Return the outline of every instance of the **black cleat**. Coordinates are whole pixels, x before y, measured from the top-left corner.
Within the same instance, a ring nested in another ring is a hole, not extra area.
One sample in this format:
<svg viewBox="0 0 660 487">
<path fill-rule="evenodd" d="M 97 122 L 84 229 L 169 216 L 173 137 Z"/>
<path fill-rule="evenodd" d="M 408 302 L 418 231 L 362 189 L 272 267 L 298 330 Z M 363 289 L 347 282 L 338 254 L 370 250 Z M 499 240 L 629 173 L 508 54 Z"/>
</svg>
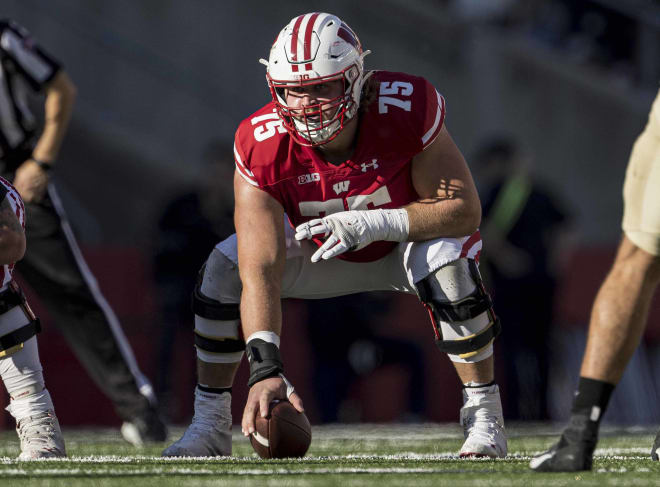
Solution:
<svg viewBox="0 0 660 487">
<path fill-rule="evenodd" d="M 542 472 L 563 472 L 586 471 L 592 469 L 593 455 L 598 439 L 598 424 L 589 420 L 587 416 L 572 416 L 571 423 L 563 433 L 558 442 L 547 451 L 533 458 L 530 462 L 530 468 L 535 471 Z M 656 444 L 660 441 L 656 438 Z"/>
<path fill-rule="evenodd" d="M 660 431 L 658 431 L 652 448 L 651 455 L 652 460 L 656 461 L 660 460 L 659 454 L 660 452 Z"/>
<path fill-rule="evenodd" d="M 125 440 L 134 445 L 139 447 L 149 443 L 157 443 L 164 442 L 167 438 L 167 428 L 156 411 L 150 408 L 144 415 L 138 416 L 133 418 L 129 421 L 124 422 L 121 428 L 121 433 Z"/>
</svg>

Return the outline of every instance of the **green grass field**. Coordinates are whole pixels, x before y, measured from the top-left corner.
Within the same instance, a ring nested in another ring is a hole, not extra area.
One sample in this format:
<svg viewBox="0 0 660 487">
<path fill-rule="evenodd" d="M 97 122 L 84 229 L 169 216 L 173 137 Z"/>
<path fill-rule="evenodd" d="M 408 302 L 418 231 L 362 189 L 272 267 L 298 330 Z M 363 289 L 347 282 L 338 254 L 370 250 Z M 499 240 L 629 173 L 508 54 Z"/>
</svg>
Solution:
<svg viewBox="0 0 660 487">
<path fill-rule="evenodd" d="M 530 457 L 555 441 L 559 429 L 543 425 L 509 425 L 509 458 L 502 460 L 459 460 L 456 454 L 461 444 L 462 434 L 458 425 L 423 424 L 419 425 L 360 425 L 318 426 L 313 428 L 313 442 L 307 457 L 299 460 L 261 460 L 254 454 L 248 441 L 234 431 L 234 457 L 211 459 L 163 459 L 159 457 L 162 445 L 137 450 L 122 440 L 116 430 L 64 430 L 69 458 L 17 463 L 18 441 L 13 431 L 0 432 L 0 477 L 3 486 L 154 486 L 163 487 L 240 485 L 245 486 L 382 486 L 399 485 L 422 486 L 441 485 L 462 486 L 611 485 L 634 486 L 660 485 L 660 462 L 651 462 L 649 454 L 656 428 L 603 429 L 592 473 L 538 474 L 527 469 Z M 180 427 L 172 432 L 172 440 L 182 433 Z"/>
</svg>

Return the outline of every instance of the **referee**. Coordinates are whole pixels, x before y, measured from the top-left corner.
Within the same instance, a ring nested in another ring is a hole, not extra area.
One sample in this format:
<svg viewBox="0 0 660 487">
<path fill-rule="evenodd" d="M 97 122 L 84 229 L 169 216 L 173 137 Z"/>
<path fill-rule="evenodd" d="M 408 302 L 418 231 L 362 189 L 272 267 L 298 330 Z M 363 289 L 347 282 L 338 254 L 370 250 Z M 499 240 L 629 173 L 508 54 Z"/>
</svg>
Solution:
<svg viewBox="0 0 660 487">
<path fill-rule="evenodd" d="M 29 244 L 25 256 L 16 266 L 17 271 L 33 288 L 47 307 L 56 324 L 92 379 L 113 403 L 116 411 L 124 422 L 121 430 L 125 439 L 135 445 L 166 439 L 166 429 L 156 412 L 156 401 L 151 384 L 139 370 L 131 348 L 113 311 L 103 296 L 79 249 L 51 179 L 54 164 L 71 116 L 76 90 L 69 77 L 58 62 L 33 40 L 25 29 L 12 20 L 0 20 L 0 173 L 13 183 L 24 199 L 26 210 L 26 237 Z M 39 135 L 27 98 L 30 93 L 45 94 L 44 127 Z"/>
</svg>

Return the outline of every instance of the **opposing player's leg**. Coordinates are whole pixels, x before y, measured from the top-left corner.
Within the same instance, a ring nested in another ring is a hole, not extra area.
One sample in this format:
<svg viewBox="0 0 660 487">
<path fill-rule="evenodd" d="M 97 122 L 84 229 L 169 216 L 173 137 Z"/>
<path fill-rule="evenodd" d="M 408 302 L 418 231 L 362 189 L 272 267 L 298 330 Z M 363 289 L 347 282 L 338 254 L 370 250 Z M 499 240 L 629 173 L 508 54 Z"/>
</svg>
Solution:
<svg viewBox="0 0 660 487">
<path fill-rule="evenodd" d="M 573 405 L 570 422 L 558 442 L 550 449 L 532 460 L 529 467 L 538 471 L 578 471 L 591 469 L 593 453 L 597 443 L 599 425 L 615 386 L 619 381 L 640 340 L 646 324 L 650 303 L 660 280 L 660 258 L 640 249 L 625 236 L 619 248 L 614 264 L 598 292 L 592 311 L 586 348 L 581 370 L 578 392 Z M 656 451 L 658 440 L 651 455 L 658 459 Z"/>
<path fill-rule="evenodd" d="M 530 468 L 539 471 L 575 471 L 591 469 L 593 454 L 597 441 L 599 424 L 614 389 L 639 342 L 647 322 L 650 303 L 660 281 L 660 195 L 657 190 L 660 185 L 660 91 L 652 106 L 647 126 L 635 142 L 628 165 L 623 189 L 624 201 L 624 214 L 622 224 L 624 234 L 612 268 L 601 286 L 592 309 L 587 344 L 581 369 L 578 390 L 573 404 L 570 423 L 557 443 L 549 450 L 531 461 Z M 656 437 L 651 456 L 657 460 L 659 443 Z"/>
<path fill-rule="evenodd" d="M 0 293 L 0 349 L 0 376 L 10 397 L 10 403 L 7 409 L 16 420 L 21 449 L 20 460 L 66 456 L 63 438 L 50 395 L 44 384 L 42 369 L 39 359 L 36 334 L 39 330 L 38 322 L 25 303 L 16 304 L 23 299 L 17 288 L 11 288 Z"/>
<path fill-rule="evenodd" d="M 465 441 L 460 451 L 460 457 L 506 457 L 507 445 L 499 389 L 494 380 L 493 341 L 499 333 L 500 325 L 493 311 L 491 300 L 485 291 L 475 260 L 463 258 L 447 264 L 420 281 L 416 285 L 420 299 L 428 309 L 434 326 L 438 348 L 447 354 L 454 364 L 459 377 L 464 385 L 463 390 L 464 405 L 461 409 L 460 419 L 464 429 Z"/>
<path fill-rule="evenodd" d="M 197 361 L 198 383 L 195 390 L 194 413 L 191 424 L 180 439 L 163 451 L 163 456 L 187 456 L 198 457 L 231 455 L 232 450 L 231 437 L 232 416 L 231 411 L 231 395 L 234 378 L 243 355 L 245 344 L 240 334 L 239 302 L 241 289 L 237 265 L 216 248 L 212 252 L 200 274 L 200 281 L 193 294 L 193 308 L 195 315 L 195 344 L 197 351 Z"/>
</svg>

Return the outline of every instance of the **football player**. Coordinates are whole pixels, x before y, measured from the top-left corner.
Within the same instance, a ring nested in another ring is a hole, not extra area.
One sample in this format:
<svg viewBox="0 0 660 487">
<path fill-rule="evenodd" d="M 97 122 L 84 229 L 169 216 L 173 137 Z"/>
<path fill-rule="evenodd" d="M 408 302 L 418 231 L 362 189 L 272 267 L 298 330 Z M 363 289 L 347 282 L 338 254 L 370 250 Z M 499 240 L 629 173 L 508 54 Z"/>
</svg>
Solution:
<svg viewBox="0 0 660 487">
<path fill-rule="evenodd" d="M 338 17 L 323 12 L 296 16 L 279 34 L 264 64 L 272 101 L 239 124 L 235 137 L 235 220 L 237 233 L 216 246 L 203 268 L 194 295 L 195 327 L 199 381 L 195 394 L 195 416 L 183 437 L 164 451 L 163 456 L 231 455 L 231 386 L 245 349 L 250 364 L 249 395 L 242 420 L 243 434 L 253 434 L 256 414 L 267 415 L 270 400 L 287 398 L 301 412 L 304 404 L 286 378 L 279 350 L 282 323 L 280 298 L 323 298 L 367 291 L 388 290 L 417 294 L 429 312 L 438 347 L 450 357 L 464 385 L 465 402 L 460 414 L 466 437 L 460 456 L 505 457 L 507 450 L 498 386 L 494 383 L 492 343 L 500 328 L 476 266 L 482 244 L 478 230 L 481 213 L 480 202 L 467 165 L 445 126 L 445 100 L 424 78 L 401 73 L 363 70 L 366 54 L 353 30 Z"/>
<path fill-rule="evenodd" d="M 592 309 L 587 342 L 569 423 L 557 443 L 544 453 L 532 459 L 529 466 L 534 470 L 544 472 L 577 471 L 591 470 L 598 437 L 599 425 L 614 390 L 640 341 L 647 322 L 650 305 L 660 280 L 660 197 L 657 190 L 660 186 L 660 90 L 651 108 L 647 125 L 634 144 L 627 169 L 623 189 L 624 202 L 623 235 L 614 263 L 598 293 Z M 653 460 L 660 459 L 660 432 L 658 432 L 650 454 Z"/>
<path fill-rule="evenodd" d="M 40 458 L 61 457 L 66 456 L 63 438 L 50 395 L 44 384 L 44 379 L 38 353 L 36 333 L 40 331 L 39 322 L 33 314 L 17 284 L 13 280 L 12 275 L 15 263 L 23 257 L 26 246 L 25 231 L 25 211 L 23 202 L 18 192 L 6 179 L 0 177 L 0 285 L 0 376 L 10 397 L 10 403 L 7 409 L 16 420 L 21 449 L 19 460 L 30 460 Z"/>
</svg>

